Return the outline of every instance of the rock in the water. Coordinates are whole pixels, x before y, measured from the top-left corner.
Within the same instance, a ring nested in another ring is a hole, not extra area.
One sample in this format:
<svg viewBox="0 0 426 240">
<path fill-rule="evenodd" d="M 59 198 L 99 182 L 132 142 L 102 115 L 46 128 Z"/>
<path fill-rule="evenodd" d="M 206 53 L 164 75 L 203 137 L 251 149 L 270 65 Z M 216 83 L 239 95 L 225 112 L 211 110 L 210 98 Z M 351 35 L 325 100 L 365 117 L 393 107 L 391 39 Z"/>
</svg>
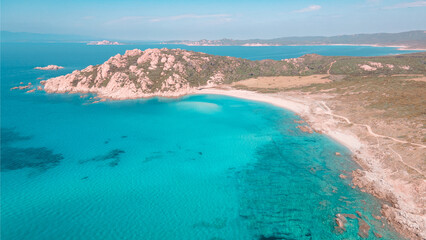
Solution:
<svg viewBox="0 0 426 240">
<path fill-rule="evenodd" d="M 342 214 L 346 217 L 352 219 L 356 219 L 357 217 L 353 214 Z"/>
<path fill-rule="evenodd" d="M 303 132 L 306 132 L 311 134 L 313 133 L 313 129 L 310 127 L 306 125 L 302 125 L 295 127 L 298 128 Z"/>
<path fill-rule="evenodd" d="M 346 231 L 345 225 L 347 222 L 347 220 L 344 215 L 340 214 L 336 214 L 335 223 L 336 221 L 337 226 L 335 226 L 335 229 L 340 233 L 344 233 L 342 232 Z"/>
<path fill-rule="evenodd" d="M 362 238 L 368 238 L 369 234 L 370 226 L 362 219 L 358 219 L 358 227 L 359 225 L 358 235 Z"/>
<path fill-rule="evenodd" d="M 382 235 L 374 231 L 373 232 L 376 238 L 382 238 Z"/>
<path fill-rule="evenodd" d="M 56 70 L 63 69 L 64 67 L 56 65 L 47 65 L 49 66 L 41 67 L 36 67 L 33 69 L 42 70 Z"/>
</svg>

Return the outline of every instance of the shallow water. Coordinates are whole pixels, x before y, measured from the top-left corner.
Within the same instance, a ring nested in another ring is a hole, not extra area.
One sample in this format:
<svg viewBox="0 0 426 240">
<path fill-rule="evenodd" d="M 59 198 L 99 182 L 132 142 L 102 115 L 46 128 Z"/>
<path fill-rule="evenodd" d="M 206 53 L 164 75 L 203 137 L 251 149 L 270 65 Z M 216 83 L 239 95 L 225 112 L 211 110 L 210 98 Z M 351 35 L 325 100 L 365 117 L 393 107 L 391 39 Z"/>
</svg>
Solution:
<svg viewBox="0 0 426 240">
<path fill-rule="evenodd" d="M 350 152 L 324 135 L 302 133 L 294 122 L 299 119 L 294 113 L 266 104 L 222 96 L 208 95 L 191 96 L 180 99 L 155 99 L 87 104 L 88 100 L 77 95 L 49 95 L 39 92 L 28 94 L 21 91 L 9 91 L 10 87 L 18 85 L 20 81 L 38 83 L 37 77 L 46 78 L 70 72 L 75 69 L 102 62 L 112 55 L 124 52 L 125 46 L 99 46 L 43 44 L 11 44 L 2 47 L 1 125 L 2 129 L 1 239 L 260 239 L 264 238 L 289 239 L 357 239 L 357 220 L 349 220 L 346 233 L 340 234 L 334 229 L 334 214 L 361 212 L 371 227 L 369 239 L 374 239 L 373 230 L 383 235 L 385 239 L 401 239 L 386 224 L 383 228 L 371 215 L 380 215 L 380 203 L 372 197 L 350 187 L 350 179 L 338 178 L 341 173 L 346 174 L 358 167 L 350 158 Z M 66 69 L 52 72 L 32 70 L 36 66 L 43 66 L 49 64 L 64 65 Z M 255 48 L 245 48 L 245 55 L 260 56 Z M 220 53 L 225 48 L 210 48 Z M 334 152 L 340 152 L 343 156 L 336 156 Z"/>
</svg>

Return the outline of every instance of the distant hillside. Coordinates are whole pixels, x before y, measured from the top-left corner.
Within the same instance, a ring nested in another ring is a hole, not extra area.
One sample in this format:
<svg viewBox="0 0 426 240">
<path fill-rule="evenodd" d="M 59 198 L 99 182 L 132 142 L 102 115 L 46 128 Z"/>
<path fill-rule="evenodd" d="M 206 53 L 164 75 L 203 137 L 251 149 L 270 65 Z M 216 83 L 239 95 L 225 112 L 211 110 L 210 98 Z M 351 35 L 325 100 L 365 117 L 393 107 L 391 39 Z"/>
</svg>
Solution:
<svg viewBox="0 0 426 240">
<path fill-rule="evenodd" d="M 266 45 L 264 46 L 289 45 L 311 45 L 334 44 L 361 44 L 370 45 L 393 46 L 405 46 L 409 48 L 417 48 L 426 49 L 426 32 L 422 30 L 418 31 L 413 31 L 398 33 L 387 33 L 365 34 L 346 35 L 327 37 L 316 36 L 304 37 L 287 37 L 272 39 L 261 39 L 239 40 L 228 39 L 214 40 L 186 41 L 172 41 L 164 42 L 164 44 L 180 44 L 200 46 L 246 46 L 259 46 Z"/>
<path fill-rule="evenodd" d="M 70 74 L 43 81 L 45 91 L 60 93 L 84 93 L 88 92 L 95 93 L 103 97 L 116 99 L 139 98 L 157 96 L 179 96 L 187 94 L 200 87 L 214 86 L 260 76 L 304 76 L 316 74 L 333 74 L 358 76 L 375 75 L 385 75 L 414 73 L 421 74 L 425 72 L 426 53 L 379 57 L 334 57 L 311 54 L 297 58 L 278 61 L 271 60 L 251 61 L 246 59 L 214 55 L 178 49 L 167 49 L 148 49 L 144 51 L 137 49 L 129 50 L 123 55 L 117 54 L 102 64 L 88 67 L 80 71 L 76 70 Z"/>
</svg>

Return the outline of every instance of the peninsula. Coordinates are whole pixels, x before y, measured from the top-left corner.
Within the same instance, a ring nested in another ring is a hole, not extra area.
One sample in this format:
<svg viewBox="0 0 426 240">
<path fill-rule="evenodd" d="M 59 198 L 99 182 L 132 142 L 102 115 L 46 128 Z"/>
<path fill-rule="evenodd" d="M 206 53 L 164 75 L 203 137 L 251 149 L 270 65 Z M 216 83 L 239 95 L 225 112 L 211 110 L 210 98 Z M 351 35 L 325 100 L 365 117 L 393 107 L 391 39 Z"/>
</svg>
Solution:
<svg viewBox="0 0 426 240">
<path fill-rule="evenodd" d="M 424 115 L 426 80 L 426 53 L 376 57 L 343 57 L 323 56 L 312 54 L 293 59 L 252 61 L 239 58 L 210 55 L 203 53 L 177 49 L 165 49 L 129 50 L 123 55 L 117 54 L 102 64 L 93 66 L 41 82 L 48 93 L 95 93 L 102 99 L 129 99 L 159 96 L 166 97 L 175 97 L 191 94 L 219 94 L 267 102 L 297 112 L 310 126 L 305 132 L 314 131 L 328 135 L 345 145 L 352 151 L 354 160 L 363 168 L 351 173 L 353 188 L 357 187 L 383 200 L 382 211 L 383 216 L 377 216 L 378 219 L 387 219 L 399 232 L 412 239 L 426 239 L 426 221 L 424 199 L 426 190 L 425 163 L 426 146 L 424 136 Z M 338 215 L 335 222 L 341 221 Z"/>
<path fill-rule="evenodd" d="M 402 49 L 426 49 L 426 31 L 420 30 L 418 31 L 413 31 L 397 33 L 386 33 L 364 34 L 343 35 L 327 37 L 321 36 L 293 37 L 286 37 L 271 39 L 260 39 L 238 40 L 231 39 L 209 40 L 205 39 L 197 41 L 190 41 L 186 40 L 182 41 L 167 41 L 162 44 L 181 44 L 193 46 L 280 46 L 303 45 L 355 45 L 378 46 L 398 47 Z"/>
<path fill-rule="evenodd" d="M 193 92 L 200 88 L 209 87 L 233 83 L 241 80 L 265 76 L 308 76 L 316 74 L 347 75 L 354 76 L 377 75 L 414 74 L 423 74 L 425 70 L 424 61 L 425 57 L 424 53 L 394 56 L 376 57 L 332 57 L 313 54 L 306 55 L 299 58 L 278 61 L 272 60 L 252 61 L 240 58 L 210 55 L 203 53 L 177 49 L 148 49 L 144 51 L 137 49 L 129 50 L 123 55 L 118 54 L 112 57 L 104 63 L 96 66 L 91 65 L 81 71 L 77 70 L 69 74 L 50 79 L 42 82 L 46 91 L 50 93 L 97 93 L 101 98 L 120 99 L 127 99 L 159 96 L 168 97 L 182 96 Z"/>
</svg>

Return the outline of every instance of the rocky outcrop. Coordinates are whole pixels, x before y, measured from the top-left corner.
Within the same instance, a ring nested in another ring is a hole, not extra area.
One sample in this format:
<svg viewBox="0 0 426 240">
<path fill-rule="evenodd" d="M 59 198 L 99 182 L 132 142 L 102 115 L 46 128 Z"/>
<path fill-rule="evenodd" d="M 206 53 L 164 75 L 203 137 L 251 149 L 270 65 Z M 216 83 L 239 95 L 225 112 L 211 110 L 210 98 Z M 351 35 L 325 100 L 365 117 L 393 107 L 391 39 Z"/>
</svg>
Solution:
<svg viewBox="0 0 426 240">
<path fill-rule="evenodd" d="M 371 181 L 370 178 L 369 173 L 359 169 L 352 172 L 353 178 L 352 182 L 355 186 L 359 187 L 361 191 L 369 193 L 385 202 L 382 206 L 382 213 L 391 225 L 395 227 L 396 230 L 405 236 L 409 236 L 412 239 L 425 239 L 426 235 L 426 218 L 424 214 L 424 209 L 418 209 L 416 204 L 410 204 L 406 203 L 406 199 L 402 200 L 401 196 L 397 196 L 386 187 L 379 185 L 382 184 L 387 184 L 382 180 L 383 183 Z M 422 192 L 420 189 L 419 193 Z"/>
<path fill-rule="evenodd" d="M 53 78 L 43 82 L 45 91 L 50 92 L 62 93 L 85 92 L 91 92 L 96 93 L 102 97 L 114 99 L 118 99 L 137 98 L 155 96 L 175 96 L 184 95 L 190 92 L 196 87 L 203 85 L 207 85 L 207 78 L 203 84 L 194 85 L 190 83 L 188 79 L 193 73 L 201 71 L 201 64 L 209 61 L 208 57 L 182 50 L 149 49 L 145 51 L 136 49 L 127 51 L 124 55 L 117 54 L 101 65 L 95 66 L 90 66 L 78 72 L 78 70 L 64 76 Z M 221 82 L 220 73 L 216 72 L 209 77 L 209 83 L 213 85 Z"/>
<path fill-rule="evenodd" d="M 36 67 L 33 69 L 42 70 L 56 70 L 63 69 L 64 67 L 56 65 L 49 65 L 45 67 Z"/>
<path fill-rule="evenodd" d="M 30 81 L 27 85 L 22 85 L 25 83 L 21 82 L 20 83 L 21 86 L 16 86 L 9 89 L 12 90 L 20 90 L 31 89 L 27 91 L 25 92 L 34 92 L 35 90 L 36 89 L 32 89 L 34 87 Z"/>
</svg>

